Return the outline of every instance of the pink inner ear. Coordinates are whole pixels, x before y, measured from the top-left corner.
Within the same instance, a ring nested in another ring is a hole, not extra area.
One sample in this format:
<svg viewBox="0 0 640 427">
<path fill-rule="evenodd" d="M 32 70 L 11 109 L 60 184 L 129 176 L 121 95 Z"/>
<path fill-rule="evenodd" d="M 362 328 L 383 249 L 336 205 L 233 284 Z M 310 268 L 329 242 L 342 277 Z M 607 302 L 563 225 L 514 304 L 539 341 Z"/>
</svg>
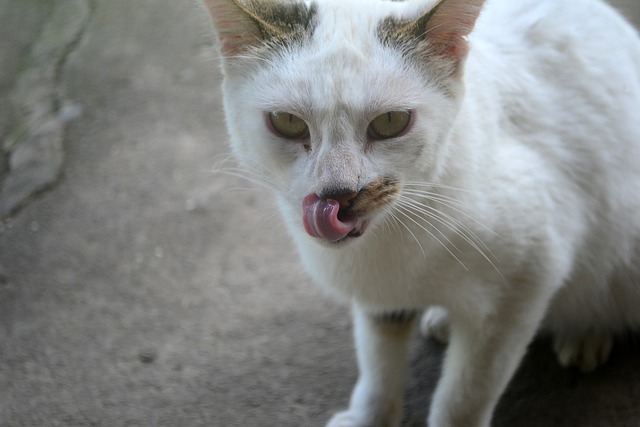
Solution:
<svg viewBox="0 0 640 427">
<path fill-rule="evenodd" d="M 227 0 L 203 0 L 208 9 L 219 39 L 221 53 L 225 56 L 232 56 L 237 55 L 251 46 L 259 42 L 259 32 L 255 22 L 251 20 L 246 10 L 234 2 Z"/>
<path fill-rule="evenodd" d="M 221 33 L 219 39 L 220 37 L 220 49 L 221 53 L 225 56 L 232 56 L 238 54 L 241 50 L 245 43 L 243 43 L 243 37 L 237 34 L 227 33 L 228 34 Z"/>
<path fill-rule="evenodd" d="M 425 32 L 426 37 L 431 39 L 434 43 L 435 47 L 444 55 L 459 59 L 464 57 L 468 52 L 468 45 L 466 38 L 473 29 L 485 0 L 443 0 L 437 5 L 437 9 L 426 25 Z"/>
<path fill-rule="evenodd" d="M 449 41 L 443 51 L 445 55 L 457 58 L 462 58 L 468 54 L 469 46 L 464 36 L 462 36 L 452 33 L 447 35 Z"/>
</svg>

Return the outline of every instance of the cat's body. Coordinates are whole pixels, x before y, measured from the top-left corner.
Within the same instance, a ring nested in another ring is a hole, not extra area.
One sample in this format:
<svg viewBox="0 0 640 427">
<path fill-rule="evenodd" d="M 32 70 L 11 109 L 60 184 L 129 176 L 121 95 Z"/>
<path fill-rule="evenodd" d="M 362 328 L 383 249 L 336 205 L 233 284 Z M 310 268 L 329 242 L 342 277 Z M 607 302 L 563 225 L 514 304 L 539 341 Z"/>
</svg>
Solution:
<svg viewBox="0 0 640 427">
<path fill-rule="evenodd" d="M 225 104 L 234 151 L 246 165 L 267 175 L 306 268 L 315 281 L 354 304 L 360 377 L 348 410 L 331 419 L 330 426 L 385 426 L 399 423 L 409 333 L 416 314 L 431 306 L 445 307 L 451 320 L 450 341 L 442 377 L 431 404 L 430 427 L 486 427 L 499 397 L 536 332 L 542 328 L 554 334 L 559 361 L 588 371 L 607 360 L 614 334 L 640 326 L 640 100 L 640 42 L 634 30 L 607 6 L 596 0 L 488 0 L 454 0 L 409 2 L 331 1 L 280 8 L 253 3 L 239 7 L 230 0 L 205 0 L 212 13 L 225 57 Z M 434 310 L 422 322 L 427 330 L 442 331 L 445 316 Z M 299 117 L 301 133 L 283 135 L 275 112 L 287 115 L 286 133 Z M 384 116 L 392 136 L 377 131 L 376 120 Z"/>
</svg>

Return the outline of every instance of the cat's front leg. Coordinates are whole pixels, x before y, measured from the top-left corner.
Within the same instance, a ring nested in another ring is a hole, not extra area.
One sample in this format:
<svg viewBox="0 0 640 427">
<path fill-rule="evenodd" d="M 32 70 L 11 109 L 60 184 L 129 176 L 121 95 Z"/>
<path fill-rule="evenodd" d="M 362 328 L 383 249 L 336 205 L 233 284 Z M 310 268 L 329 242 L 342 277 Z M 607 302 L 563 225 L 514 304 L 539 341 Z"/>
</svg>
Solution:
<svg viewBox="0 0 640 427">
<path fill-rule="evenodd" d="M 489 427 L 495 406 L 520 362 L 528 345 L 533 338 L 544 315 L 552 291 L 548 289 L 527 289 L 525 285 L 517 291 L 517 295 L 502 295 L 496 303 L 479 304 L 477 311 L 469 306 L 465 313 L 450 312 L 450 339 L 444 363 L 442 375 L 432 400 L 428 423 L 428 427 Z M 505 290 L 507 294 L 514 290 Z"/>
<path fill-rule="evenodd" d="M 359 379 L 352 393 L 349 409 L 334 416 L 326 427 L 394 427 L 399 425 L 402 413 L 402 400 L 405 387 L 409 340 L 416 316 L 415 312 L 393 312 L 381 314 L 373 314 L 354 304 L 354 331 L 359 371 Z"/>
</svg>

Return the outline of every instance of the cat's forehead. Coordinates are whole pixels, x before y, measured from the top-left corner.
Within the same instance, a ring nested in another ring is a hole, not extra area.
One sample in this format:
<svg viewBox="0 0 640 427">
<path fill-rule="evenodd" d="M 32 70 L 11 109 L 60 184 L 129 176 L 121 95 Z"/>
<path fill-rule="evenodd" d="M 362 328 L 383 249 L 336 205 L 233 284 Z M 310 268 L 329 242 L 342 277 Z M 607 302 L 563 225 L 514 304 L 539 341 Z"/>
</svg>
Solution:
<svg viewBox="0 0 640 427">
<path fill-rule="evenodd" d="M 313 37 L 316 41 L 329 43 L 338 40 L 361 40 L 365 34 L 374 35 L 381 39 L 385 38 L 385 27 L 380 25 L 388 18 L 394 18 L 400 20 L 411 20 L 423 12 L 432 8 L 437 0 L 419 0 L 409 1 L 387 0 L 320 0 L 307 3 L 309 8 L 314 9 L 314 25 L 308 27 L 309 32 L 313 33 Z"/>
<path fill-rule="evenodd" d="M 377 110 L 399 106 L 399 102 L 408 103 L 414 94 L 415 85 L 419 83 L 416 73 L 408 67 L 402 55 L 383 43 L 383 37 L 380 33 L 380 25 L 386 18 L 417 14 L 419 9 L 415 6 L 408 8 L 400 2 L 382 1 L 378 2 L 325 0 L 317 4 L 317 12 L 312 33 L 306 41 L 282 52 L 262 77 L 268 79 L 272 83 L 262 89 L 264 99 L 277 104 L 279 99 L 284 104 L 299 107 L 297 112 L 303 113 L 305 109 L 322 110 L 335 110 L 339 108 L 356 108 Z"/>
</svg>

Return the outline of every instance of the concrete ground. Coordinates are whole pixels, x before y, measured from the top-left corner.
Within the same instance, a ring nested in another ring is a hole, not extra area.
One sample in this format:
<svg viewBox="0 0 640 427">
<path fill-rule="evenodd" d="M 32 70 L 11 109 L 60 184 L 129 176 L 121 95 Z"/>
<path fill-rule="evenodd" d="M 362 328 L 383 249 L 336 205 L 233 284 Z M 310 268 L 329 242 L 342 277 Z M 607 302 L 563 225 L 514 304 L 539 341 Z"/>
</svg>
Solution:
<svg viewBox="0 0 640 427">
<path fill-rule="evenodd" d="M 227 151 L 219 91 L 220 78 L 206 15 L 194 2 L 169 0 L 8 0 L 0 3 L 0 135 L 3 141 L 0 169 L 5 219 L 0 223 L 0 426 L 322 426 L 333 411 L 345 406 L 356 375 L 348 310 L 320 293 L 301 270 L 296 255 L 278 219 L 270 194 L 232 177 L 212 173 L 213 165 L 225 158 Z M 634 427 L 640 425 L 640 344 L 626 339 L 615 349 L 609 364 L 588 377 L 557 367 L 546 339 L 536 341 L 497 409 L 495 427 Z M 443 346 L 415 338 L 405 426 L 423 426 L 429 397 L 438 377 Z M 640 2 L 618 0 L 617 4 L 640 21 Z"/>
</svg>

